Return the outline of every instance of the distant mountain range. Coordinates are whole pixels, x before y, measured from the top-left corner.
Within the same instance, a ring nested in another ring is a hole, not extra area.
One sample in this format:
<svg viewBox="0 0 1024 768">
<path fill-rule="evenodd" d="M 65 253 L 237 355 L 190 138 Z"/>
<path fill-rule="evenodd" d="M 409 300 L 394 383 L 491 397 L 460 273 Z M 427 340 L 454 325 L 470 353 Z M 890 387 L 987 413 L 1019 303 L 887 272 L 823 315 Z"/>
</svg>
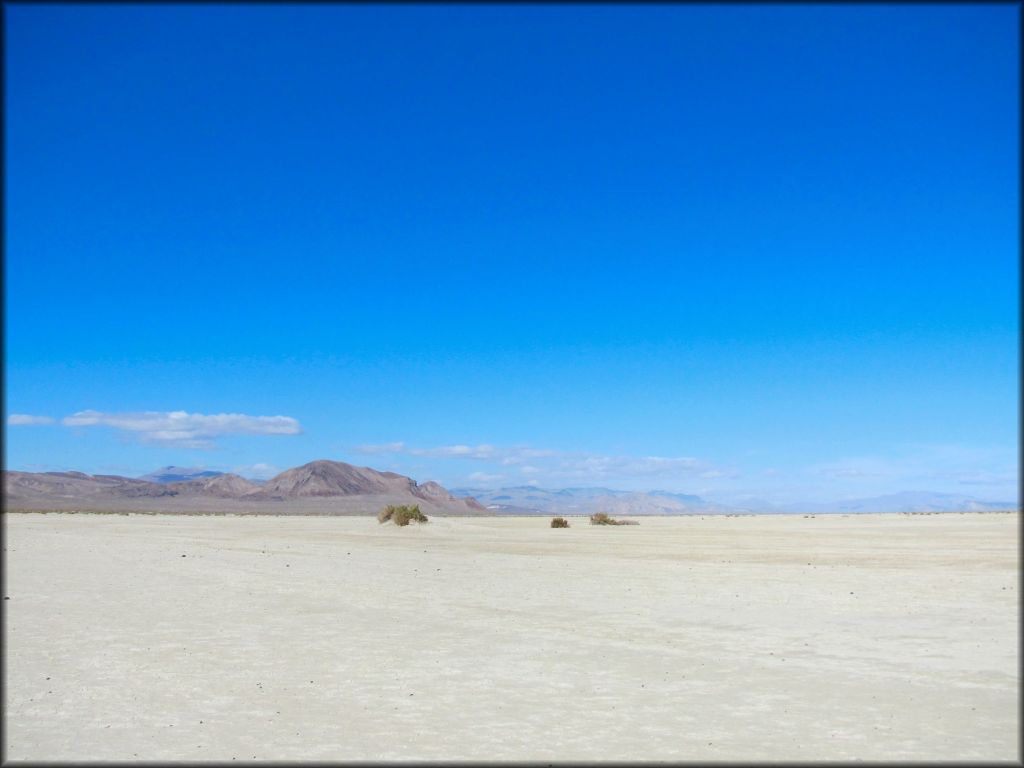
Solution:
<svg viewBox="0 0 1024 768">
<path fill-rule="evenodd" d="M 599 487 L 588 487 L 547 490 L 531 486 L 517 486 L 492 490 L 462 488 L 452 489 L 453 495 L 474 498 L 487 508 L 501 514 L 591 514 L 600 511 L 621 515 L 725 514 L 743 510 L 706 500 L 698 496 L 661 491 L 643 492 L 622 491 Z"/>
<path fill-rule="evenodd" d="M 665 491 L 633 492 L 597 487 L 548 490 L 532 486 L 517 486 L 493 490 L 466 488 L 452 488 L 452 495 L 475 498 L 488 509 L 500 514 L 592 514 L 599 511 L 622 515 L 733 514 L 781 513 L 839 513 L 999 511 L 1020 509 L 1019 503 L 986 501 L 962 495 L 918 491 L 829 502 L 808 502 L 777 504 L 756 500 L 741 504 L 723 504 L 692 495 L 673 493 Z"/>
<path fill-rule="evenodd" d="M 197 468 L 184 468 L 173 466 L 168 466 L 139 477 L 138 479 L 158 483 L 165 483 L 186 482 L 197 479 L 216 477 L 225 473 Z"/>
<path fill-rule="evenodd" d="M 918 491 L 838 501 L 777 504 L 752 499 L 741 504 L 724 504 L 693 495 L 660 491 L 642 492 L 617 490 L 601 487 L 582 487 L 550 490 L 528 485 L 493 490 L 460 488 L 449 491 L 433 481 L 421 483 L 402 475 L 330 460 L 319 460 L 282 472 L 261 484 L 234 474 L 196 468 L 166 467 L 135 479 L 116 475 L 90 475 L 79 472 L 3 472 L 5 505 L 10 509 L 65 509 L 106 511 L 225 512 L 230 513 L 373 514 L 386 504 L 419 504 L 427 515 L 586 515 L 601 511 L 620 516 L 659 515 L 710 515 L 776 513 L 831 513 L 1001 511 L 1019 509 L 1019 503 L 984 501 L 969 496 Z"/>
<path fill-rule="evenodd" d="M 852 513 L 863 512 L 953 512 L 1020 510 L 1020 502 L 1008 502 L 986 501 L 965 495 L 917 491 L 903 492 L 872 497 L 841 500 L 830 503 L 800 503 L 789 505 L 788 509 L 795 512 L 827 512 L 831 511 Z"/>
<path fill-rule="evenodd" d="M 419 483 L 405 476 L 328 460 L 318 460 L 281 473 L 261 485 L 234 474 L 168 467 L 140 478 L 130 478 L 114 475 L 90 475 L 79 472 L 55 472 L 35 473 L 4 471 L 4 500 L 7 509 L 65 509 L 69 510 L 194 512 L 205 511 L 282 514 L 374 514 L 385 504 L 419 504 L 427 515 L 494 515 L 471 498 L 457 498 L 435 482 Z"/>
</svg>

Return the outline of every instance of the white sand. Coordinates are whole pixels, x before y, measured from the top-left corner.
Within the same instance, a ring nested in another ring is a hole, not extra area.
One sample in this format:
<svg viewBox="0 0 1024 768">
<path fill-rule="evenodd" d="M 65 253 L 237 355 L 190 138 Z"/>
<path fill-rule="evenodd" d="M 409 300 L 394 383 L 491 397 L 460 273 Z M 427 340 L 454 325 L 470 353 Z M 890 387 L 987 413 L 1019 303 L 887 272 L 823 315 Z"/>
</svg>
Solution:
<svg viewBox="0 0 1024 768">
<path fill-rule="evenodd" d="M 1018 516 L 1005 514 L 704 518 L 642 518 L 640 527 L 593 527 L 577 517 L 569 530 L 548 529 L 548 519 L 438 519 L 402 530 L 367 518 L 266 518 L 7 514 L 6 527 L 6 759 L 11 760 L 452 760 L 585 761 L 696 760 L 1019 760 Z"/>
</svg>

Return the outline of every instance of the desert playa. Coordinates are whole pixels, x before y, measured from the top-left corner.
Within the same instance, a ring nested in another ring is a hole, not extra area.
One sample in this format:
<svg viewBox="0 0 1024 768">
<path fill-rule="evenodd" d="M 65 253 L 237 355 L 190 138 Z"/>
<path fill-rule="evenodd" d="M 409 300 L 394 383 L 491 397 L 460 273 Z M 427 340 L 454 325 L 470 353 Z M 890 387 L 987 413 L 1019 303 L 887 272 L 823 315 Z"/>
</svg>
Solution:
<svg viewBox="0 0 1024 768">
<path fill-rule="evenodd" d="M 513 760 L 517 761 L 768 760 L 1019 760 L 1018 516 L 995 514 L 639 518 L 639 526 L 597 527 L 572 517 L 570 529 L 552 530 L 544 518 L 438 518 L 402 529 L 365 517 L 239 517 L 5 514 L 6 759 L 10 760 Z"/>
</svg>

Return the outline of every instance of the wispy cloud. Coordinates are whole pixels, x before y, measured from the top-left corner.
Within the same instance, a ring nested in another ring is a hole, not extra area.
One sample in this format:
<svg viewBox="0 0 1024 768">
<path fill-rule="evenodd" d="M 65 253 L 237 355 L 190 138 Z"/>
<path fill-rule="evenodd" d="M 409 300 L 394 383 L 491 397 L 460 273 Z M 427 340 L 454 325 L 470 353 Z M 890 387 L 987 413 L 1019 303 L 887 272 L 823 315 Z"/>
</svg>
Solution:
<svg viewBox="0 0 1024 768">
<path fill-rule="evenodd" d="M 517 468 L 522 475 L 567 481 L 599 481 L 615 478 L 664 477 L 669 476 L 711 478 L 733 477 L 738 474 L 735 470 L 715 466 L 705 461 L 690 457 L 637 456 L 609 455 L 587 452 L 569 452 L 521 445 L 501 447 L 489 444 L 469 445 L 458 444 L 423 448 L 410 446 L 402 441 L 384 444 L 358 446 L 355 451 L 366 454 L 389 454 L 446 459 L 459 459 L 486 462 L 497 467 Z M 480 482 L 495 482 L 506 477 L 495 473 L 478 472 L 475 479 Z"/>
<path fill-rule="evenodd" d="M 292 435 L 301 433 L 301 427 L 296 419 L 284 416 L 254 416 L 242 414 L 210 414 L 188 413 L 184 411 L 128 413 L 105 413 L 87 409 L 64 418 L 62 422 L 65 426 L 78 427 L 105 426 L 133 434 L 143 443 L 180 447 L 208 449 L 214 447 L 216 438 L 229 435 Z"/>
<path fill-rule="evenodd" d="M 10 414 L 6 423 L 10 426 L 48 425 L 56 422 L 53 418 L 45 416 L 40 416 L 24 414 Z"/>
<path fill-rule="evenodd" d="M 953 491 L 959 486 L 974 486 L 980 492 L 1004 496 L 1012 493 L 1018 482 L 1018 474 L 1014 467 L 1016 457 L 1013 450 L 951 445 L 906 445 L 894 450 L 890 457 L 872 456 L 849 457 L 808 467 L 808 473 L 837 483 L 846 482 L 852 483 L 851 493 L 870 488 L 878 492 L 890 492 L 915 487 Z"/>
<path fill-rule="evenodd" d="M 820 473 L 829 477 L 842 478 L 853 478 L 876 477 L 884 476 L 884 474 L 876 472 L 872 472 L 853 467 L 838 467 L 822 469 Z"/>
<path fill-rule="evenodd" d="M 593 454 L 584 453 L 559 456 L 557 466 L 563 471 L 582 477 L 599 477 L 611 474 L 647 475 L 657 475 L 677 473 L 692 474 L 703 468 L 698 460 L 688 457 L 659 457 L 655 456 L 639 457 Z"/>
<path fill-rule="evenodd" d="M 481 460 L 492 460 L 497 458 L 498 451 L 493 445 L 486 445 L 470 446 L 466 445 L 451 445 L 425 449 L 409 449 L 408 452 L 413 455 L 440 458 L 465 458 Z"/>
<path fill-rule="evenodd" d="M 869 457 L 862 457 L 858 458 L 851 458 L 820 464 L 810 468 L 811 473 L 830 478 L 880 478 L 892 476 L 897 473 L 897 467 L 890 461 Z"/>
<path fill-rule="evenodd" d="M 452 445 L 427 448 L 418 448 L 407 446 L 403 441 L 371 445 L 361 445 L 356 447 L 356 452 L 364 454 L 401 454 L 426 457 L 441 458 L 461 458 L 485 460 L 494 460 L 500 458 L 498 449 L 491 445 L 479 445 L 475 446 L 463 445 Z"/>
<path fill-rule="evenodd" d="M 1017 475 L 1011 472 L 970 471 L 952 473 L 949 478 L 960 484 L 965 485 L 1004 485 L 1016 483 L 1017 479 Z"/>
<path fill-rule="evenodd" d="M 399 453 L 404 452 L 405 445 L 401 442 L 392 442 L 394 443 L 364 445 L 356 446 L 355 451 L 362 454 L 372 455 L 376 454 Z"/>
<path fill-rule="evenodd" d="M 245 465 L 234 467 L 232 471 L 241 476 L 253 479 L 262 480 L 269 479 L 281 472 L 279 468 L 271 464 L 262 462 L 249 465 Z"/>
<path fill-rule="evenodd" d="M 468 480 L 475 483 L 497 483 L 506 479 L 506 475 L 481 472 L 474 472 L 468 475 Z"/>
</svg>

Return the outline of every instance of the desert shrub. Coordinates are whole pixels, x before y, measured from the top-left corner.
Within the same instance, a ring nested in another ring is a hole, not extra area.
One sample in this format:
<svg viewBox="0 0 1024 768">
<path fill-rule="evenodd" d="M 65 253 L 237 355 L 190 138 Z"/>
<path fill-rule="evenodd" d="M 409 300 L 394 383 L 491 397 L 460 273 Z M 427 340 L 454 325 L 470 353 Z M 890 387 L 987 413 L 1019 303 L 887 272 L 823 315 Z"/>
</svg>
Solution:
<svg viewBox="0 0 1024 768">
<path fill-rule="evenodd" d="M 409 523 L 413 518 L 410 508 L 404 506 L 400 506 L 395 511 L 392 517 L 393 522 L 397 525 L 403 527 L 409 524 Z"/>
<path fill-rule="evenodd" d="M 414 521 L 424 523 L 428 521 L 427 516 L 423 514 L 417 505 L 409 506 L 402 505 L 398 506 L 389 505 L 378 514 L 378 520 L 381 524 L 390 520 L 399 526 L 404 526 L 408 525 L 410 521 Z"/>
<path fill-rule="evenodd" d="M 561 517 L 556 517 L 551 520 L 551 528 L 566 528 L 570 527 L 569 522 L 565 519 Z"/>
<path fill-rule="evenodd" d="M 626 520 L 620 521 L 612 518 L 606 513 L 600 512 L 590 516 L 590 523 L 593 525 L 639 525 L 638 521 L 632 521 Z"/>
</svg>

